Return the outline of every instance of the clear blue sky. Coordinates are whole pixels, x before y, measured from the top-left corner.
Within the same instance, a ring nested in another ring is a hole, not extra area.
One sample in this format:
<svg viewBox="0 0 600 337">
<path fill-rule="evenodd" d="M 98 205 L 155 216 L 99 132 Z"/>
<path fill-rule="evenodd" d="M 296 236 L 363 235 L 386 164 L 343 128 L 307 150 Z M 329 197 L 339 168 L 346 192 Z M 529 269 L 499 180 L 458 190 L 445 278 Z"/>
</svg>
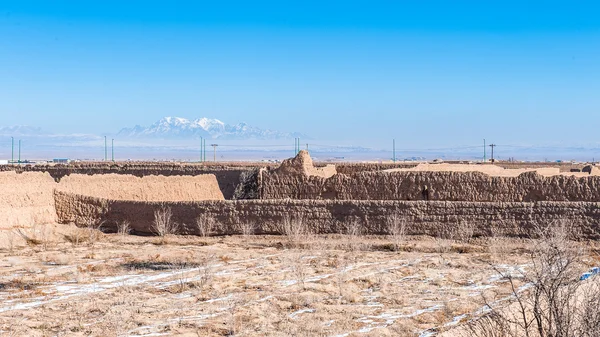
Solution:
<svg viewBox="0 0 600 337">
<path fill-rule="evenodd" d="M 385 141 L 394 137 L 405 147 L 478 144 L 483 137 L 499 142 L 532 144 L 596 142 L 600 120 L 600 4 L 596 1 L 297 1 L 116 1 L 4 0 L 0 4 L 0 125 L 32 124 L 54 132 L 117 132 L 121 127 L 150 124 L 164 116 L 210 117 L 233 123 L 242 121 L 264 128 L 307 133 L 318 139 Z"/>
</svg>

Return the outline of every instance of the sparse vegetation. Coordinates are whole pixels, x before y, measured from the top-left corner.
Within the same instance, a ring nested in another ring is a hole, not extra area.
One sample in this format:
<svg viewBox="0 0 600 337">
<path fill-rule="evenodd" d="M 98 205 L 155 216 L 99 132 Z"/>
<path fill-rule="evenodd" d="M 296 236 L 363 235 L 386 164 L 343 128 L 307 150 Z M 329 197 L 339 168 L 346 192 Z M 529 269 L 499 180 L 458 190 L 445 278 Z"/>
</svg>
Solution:
<svg viewBox="0 0 600 337">
<path fill-rule="evenodd" d="M 198 232 L 201 237 L 207 237 L 213 234 L 216 228 L 216 222 L 213 218 L 205 216 L 199 216 L 196 220 L 196 225 Z"/>
<path fill-rule="evenodd" d="M 254 235 L 256 232 L 257 226 L 255 222 L 249 221 L 244 221 L 246 222 L 241 222 L 237 225 L 237 229 L 243 236 L 247 236 Z"/>
<path fill-rule="evenodd" d="M 551 225 L 540 225 L 536 226 L 529 256 L 530 262 L 526 268 L 515 273 L 494 267 L 495 271 L 510 284 L 509 296 L 503 301 L 488 298 L 484 296 L 485 310 L 483 315 L 466 324 L 466 333 L 470 336 L 512 336 L 558 337 L 577 336 L 597 336 L 600 332 L 600 317 L 596 306 L 600 304 L 600 280 L 596 277 L 592 277 L 588 280 L 581 280 L 580 277 L 585 270 L 584 258 L 589 255 L 581 244 L 572 240 L 574 236 L 572 227 L 564 223 L 556 223 Z"/>
<path fill-rule="evenodd" d="M 393 245 L 395 251 L 399 251 L 406 240 L 406 221 L 400 218 L 398 215 L 395 214 L 388 218 L 387 229 L 392 241 Z"/>
<path fill-rule="evenodd" d="M 281 222 L 281 233 L 287 237 L 290 244 L 295 247 L 299 247 L 303 244 L 308 244 L 310 240 L 311 233 L 303 217 L 292 217 L 286 214 Z"/>
<path fill-rule="evenodd" d="M 152 225 L 152 229 L 156 235 L 158 235 L 161 239 L 160 243 L 165 243 L 168 235 L 176 235 L 179 231 L 179 224 L 178 224 L 172 220 L 172 212 L 171 208 L 163 206 L 154 212 L 154 220 Z"/>
<path fill-rule="evenodd" d="M 117 223 L 117 231 L 120 235 L 124 237 L 126 235 L 130 234 L 131 230 L 131 225 L 129 221 L 124 220 Z"/>
<path fill-rule="evenodd" d="M 378 246 L 390 243 L 393 235 L 365 236 L 350 230 L 348 235 L 310 235 L 309 239 L 319 246 L 319 251 L 305 244 L 282 246 L 280 242 L 292 240 L 288 237 L 254 235 L 241 239 L 237 236 L 213 237 L 177 236 L 160 246 L 152 246 L 153 238 L 128 236 L 128 245 L 122 245 L 121 233 L 104 235 L 101 245 L 77 245 L 71 248 L 69 243 L 51 242 L 49 251 L 36 250 L 39 245 L 17 248 L 17 256 L 27 251 L 28 260 L 14 260 L 13 265 L 0 276 L 0 291 L 10 291 L 15 304 L 33 302 L 36 291 L 43 295 L 42 305 L 29 307 L 28 321 L 45 327 L 51 333 L 86 331 L 93 335 L 171 333 L 229 334 L 233 333 L 254 336 L 271 336 L 281 334 L 312 335 L 332 335 L 351 334 L 364 329 L 378 335 L 416 334 L 434 328 L 443 335 L 455 319 L 460 322 L 457 329 L 477 315 L 481 305 L 473 294 L 482 293 L 494 304 L 494 294 L 511 296 L 511 283 L 507 279 L 512 275 L 516 288 L 524 283 L 513 271 L 530 261 L 522 252 L 537 254 L 537 247 L 526 241 L 498 238 L 499 243 L 504 240 L 511 241 L 502 265 L 514 266 L 512 274 L 501 266 L 496 270 L 486 269 L 486 240 L 470 239 L 470 245 L 484 245 L 478 249 L 461 255 L 452 248 L 444 254 L 447 264 L 436 263 L 438 248 L 430 238 L 411 237 L 412 251 L 404 250 L 401 256 L 390 250 L 373 250 Z M 0 324 L 6 332 L 13 321 L 10 310 L 0 314 Z M 16 335 L 32 335 L 32 324 L 13 326 Z M 347 249 L 350 235 L 364 243 L 360 249 Z M 81 232 L 87 240 L 88 228 L 70 228 L 69 233 Z M 32 270 L 16 277 L 10 277 L 11 270 Z M 595 297 L 589 297 L 585 308 L 595 307 Z M 595 322 L 594 315 L 585 317 L 586 322 Z M 69 297 L 60 300 L 63 290 Z M 61 324 L 63 316 L 72 318 Z M 22 266 L 37 260 L 37 265 Z M 121 317 L 119 324 L 114 323 L 115 317 Z M 499 271 L 505 275 L 496 277 Z"/>
</svg>

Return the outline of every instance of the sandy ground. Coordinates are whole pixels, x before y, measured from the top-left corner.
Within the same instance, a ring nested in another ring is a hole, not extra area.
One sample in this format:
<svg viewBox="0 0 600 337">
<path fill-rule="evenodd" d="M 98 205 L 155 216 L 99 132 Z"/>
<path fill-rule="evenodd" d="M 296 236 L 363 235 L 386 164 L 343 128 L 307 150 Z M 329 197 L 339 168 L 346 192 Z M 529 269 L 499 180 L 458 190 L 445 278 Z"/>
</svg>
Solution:
<svg viewBox="0 0 600 337">
<path fill-rule="evenodd" d="M 528 266 L 527 249 L 532 243 L 513 239 L 472 239 L 467 243 L 424 237 L 409 237 L 395 252 L 389 237 L 310 236 L 298 241 L 281 236 L 169 237 L 164 245 L 158 238 L 102 233 L 60 225 L 49 226 L 50 234 L 43 236 L 24 229 L 22 234 L 36 241 L 25 245 L 21 233 L 11 239 L 12 247 L 7 245 L 9 232 L 0 233 L 4 238 L 0 259 L 0 334 L 10 336 L 157 336 L 161 335 L 214 336 L 235 335 L 246 336 L 432 336 L 450 329 L 481 311 L 483 291 L 508 294 L 507 284 L 493 270 L 492 265 L 516 273 Z"/>
</svg>

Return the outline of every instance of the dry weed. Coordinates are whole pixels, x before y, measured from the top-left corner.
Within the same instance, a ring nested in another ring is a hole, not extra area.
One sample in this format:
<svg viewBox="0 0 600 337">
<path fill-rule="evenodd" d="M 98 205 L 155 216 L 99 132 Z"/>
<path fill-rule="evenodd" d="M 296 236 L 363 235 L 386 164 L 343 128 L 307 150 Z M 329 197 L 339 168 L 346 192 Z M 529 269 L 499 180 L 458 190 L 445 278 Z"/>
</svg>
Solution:
<svg viewBox="0 0 600 337">
<path fill-rule="evenodd" d="M 363 227 L 357 219 L 351 219 L 347 224 L 344 232 L 348 237 L 347 250 L 354 251 L 361 250 L 365 249 L 366 243 L 364 243 L 362 238 L 363 232 Z"/>
<path fill-rule="evenodd" d="M 297 252 L 293 252 L 288 255 L 287 259 L 287 263 L 291 269 L 294 279 L 301 290 L 305 290 L 306 289 L 305 285 L 305 281 L 308 273 L 305 258 L 305 256 Z"/>
<path fill-rule="evenodd" d="M 453 228 L 454 232 L 452 236 L 452 239 L 457 240 L 464 243 L 468 243 L 472 238 L 474 234 L 475 226 L 475 222 L 459 221 L 457 225 Z"/>
<path fill-rule="evenodd" d="M 200 236 L 203 237 L 207 237 L 213 234 L 216 228 L 216 223 L 215 219 L 211 218 L 206 215 L 200 215 L 196 220 L 196 227 Z"/>
<path fill-rule="evenodd" d="M 287 214 L 282 220 L 281 225 L 281 233 L 287 237 L 290 244 L 295 247 L 299 247 L 303 244 L 307 244 L 312 233 L 311 233 L 303 217 L 293 218 Z"/>
<path fill-rule="evenodd" d="M 131 225 L 129 221 L 123 220 L 125 221 L 118 222 L 117 225 L 117 232 L 124 238 L 126 234 L 127 235 L 131 233 Z"/>
<path fill-rule="evenodd" d="M 257 227 L 256 223 L 249 221 L 247 222 L 242 222 L 237 224 L 237 230 L 244 236 L 248 236 L 253 235 L 256 233 Z"/>
<path fill-rule="evenodd" d="M 387 219 L 388 232 L 392 240 L 392 242 L 395 251 L 399 251 L 402 245 L 406 240 L 406 222 L 404 219 L 400 219 L 395 213 L 393 216 Z"/>
<path fill-rule="evenodd" d="M 167 207 L 162 207 L 154 211 L 154 220 L 152 225 L 152 229 L 156 235 L 158 235 L 161 239 L 162 244 L 166 243 L 166 237 L 169 235 L 173 235 L 178 233 L 180 228 L 179 224 L 175 223 L 172 219 L 172 212 L 171 208 Z"/>
</svg>

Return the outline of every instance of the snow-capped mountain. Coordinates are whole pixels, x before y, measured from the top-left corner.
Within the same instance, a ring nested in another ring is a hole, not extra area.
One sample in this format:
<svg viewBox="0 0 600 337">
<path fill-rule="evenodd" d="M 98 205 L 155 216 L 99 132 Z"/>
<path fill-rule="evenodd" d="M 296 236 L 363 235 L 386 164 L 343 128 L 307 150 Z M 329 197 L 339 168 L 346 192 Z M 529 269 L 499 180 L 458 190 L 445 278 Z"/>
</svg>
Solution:
<svg viewBox="0 0 600 337">
<path fill-rule="evenodd" d="M 241 123 L 233 125 L 226 124 L 217 119 L 202 118 L 193 120 L 177 117 L 166 117 L 147 127 L 137 125 L 132 128 L 125 128 L 119 131 L 116 136 L 130 138 L 159 138 L 163 139 L 174 138 L 195 138 L 232 139 L 290 139 L 296 137 L 303 137 L 298 133 L 288 133 L 259 128 L 251 126 L 245 123 Z"/>
<path fill-rule="evenodd" d="M 10 126 L 0 127 L 0 135 L 19 136 L 31 136 L 46 135 L 47 133 L 43 131 L 40 127 L 36 127 L 24 125 L 18 125 L 14 126 Z"/>
</svg>

